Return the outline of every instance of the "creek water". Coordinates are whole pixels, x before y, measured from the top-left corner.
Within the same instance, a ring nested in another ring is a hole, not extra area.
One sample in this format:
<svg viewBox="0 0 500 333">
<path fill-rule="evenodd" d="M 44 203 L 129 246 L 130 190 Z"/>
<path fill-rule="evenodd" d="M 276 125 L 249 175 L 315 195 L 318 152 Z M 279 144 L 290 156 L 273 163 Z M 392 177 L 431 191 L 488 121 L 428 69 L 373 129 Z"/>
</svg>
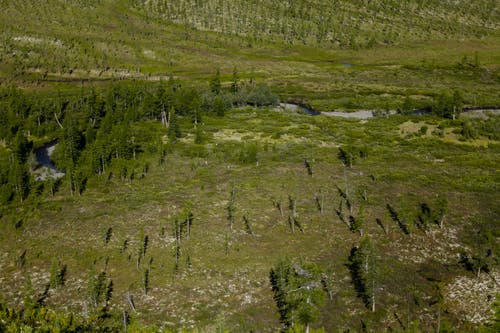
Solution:
<svg viewBox="0 0 500 333">
<path fill-rule="evenodd" d="M 57 179 L 62 178 L 65 174 L 65 173 L 57 169 L 51 160 L 51 156 L 55 150 L 58 144 L 58 140 L 54 140 L 50 142 L 35 150 L 35 155 L 37 163 L 42 167 L 37 170 L 35 178 L 37 180 L 43 181 L 50 178 Z"/>
<path fill-rule="evenodd" d="M 357 119 L 363 120 L 383 116 L 389 116 L 398 114 L 398 111 L 392 110 L 381 113 L 375 110 L 360 110 L 352 112 L 330 111 L 319 111 L 307 108 L 301 105 L 289 103 L 280 103 L 280 108 L 290 111 L 303 112 L 310 115 L 316 116 L 321 114 L 329 117 L 333 117 Z M 462 115 L 469 116 L 477 115 L 477 117 L 487 117 L 487 113 L 496 114 L 500 114 L 500 109 L 488 108 L 483 109 L 479 108 L 473 108 L 467 109 L 467 108 L 462 111 Z M 433 112 L 429 109 L 422 109 L 420 110 L 415 110 L 410 113 L 412 115 L 427 115 Z"/>
</svg>

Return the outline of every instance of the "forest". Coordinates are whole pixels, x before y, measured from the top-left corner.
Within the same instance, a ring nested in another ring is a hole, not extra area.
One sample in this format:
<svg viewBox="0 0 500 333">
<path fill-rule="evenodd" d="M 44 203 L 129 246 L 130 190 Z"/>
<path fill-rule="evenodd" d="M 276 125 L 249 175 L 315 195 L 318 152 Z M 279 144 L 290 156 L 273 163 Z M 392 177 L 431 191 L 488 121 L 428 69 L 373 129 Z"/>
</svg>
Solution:
<svg viewBox="0 0 500 333">
<path fill-rule="evenodd" d="M 222 91 L 218 70 L 205 89 L 182 87 L 181 83 L 172 77 L 167 81 L 152 85 L 145 83 L 112 83 L 105 90 L 83 89 L 76 95 L 63 96 L 60 92 L 42 99 L 38 96 L 30 96 L 15 87 L 6 88 L 2 93 L 2 113 L 1 134 L 2 142 L 11 154 L 6 154 L 2 160 L 2 203 L 8 203 L 15 199 L 23 202 L 30 193 L 30 188 L 35 186 L 29 174 L 37 165 L 34 152 L 41 143 L 39 139 L 29 140 L 31 138 L 51 138 L 59 141 L 57 149 L 51 157 L 57 169 L 64 171 L 68 179 L 69 194 L 82 194 L 89 176 L 102 175 L 113 165 L 113 171 L 123 179 L 135 176 L 137 166 L 133 163 L 137 154 L 146 150 L 151 153 L 159 152 L 164 156 L 182 134 L 177 117 L 182 117 L 193 124 L 197 142 L 202 142 L 202 133 L 195 129 L 206 113 L 222 117 L 227 109 L 241 105 L 259 107 L 278 104 L 278 97 L 270 91 L 267 85 L 260 83 L 241 84 L 235 68 L 230 89 Z M 157 133 L 148 133 L 133 125 L 141 121 L 159 121 L 167 130 L 166 138 L 162 139 Z M 34 189 L 34 194 L 41 189 Z M 50 184 L 51 188 L 57 184 Z"/>
</svg>

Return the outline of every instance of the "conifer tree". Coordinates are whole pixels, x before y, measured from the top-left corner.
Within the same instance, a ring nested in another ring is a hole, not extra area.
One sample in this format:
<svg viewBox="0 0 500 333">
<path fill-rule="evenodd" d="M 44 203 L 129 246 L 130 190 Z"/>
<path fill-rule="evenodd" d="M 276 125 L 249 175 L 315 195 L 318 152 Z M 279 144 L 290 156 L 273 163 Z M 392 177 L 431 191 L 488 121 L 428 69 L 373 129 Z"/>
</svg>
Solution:
<svg viewBox="0 0 500 333">
<path fill-rule="evenodd" d="M 112 227 L 109 227 L 106 232 L 105 239 L 105 244 L 107 245 L 111 239 L 113 232 L 113 231 Z"/>
<path fill-rule="evenodd" d="M 11 166 L 9 170 L 9 184 L 12 184 L 15 192 L 18 196 L 22 203 L 28 196 L 30 189 L 30 178 L 29 173 L 25 164 L 21 164 L 19 161 L 14 161 Z"/>
<path fill-rule="evenodd" d="M 234 95 L 235 94 L 239 91 L 239 84 L 240 86 L 239 79 L 239 74 L 237 70 L 236 65 L 233 69 L 231 87 L 231 91 Z"/>
<path fill-rule="evenodd" d="M 180 127 L 178 121 L 177 116 L 173 107 L 172 106 L 170 113 L 170 121 L 168 129 L 167 134 L 168 137 L 170 142 L 175 143 L 179 137 L 180 138 L 182 136 Z"/>
<path fill-rule="evenodd" d="M 22 132 L 22 130 L 18 130 L 14 140 L 13 147 L 13 152 L 14 158 L 18 163 L 22 164 L 26 163 L 27 159 L 32 147 L 32 143 L 28 141 L 26 137 Z"/>
<path fill-rule="evenodd" d="M 213 103 L 213 107 L 214 111 L 217 116 L 222 117 L 225 115 L 225 111 L 226 107 L 224 99 L 220 96 L 218 95 L 214 98 Z"/>
<path fill-rule="evenodd" d="M 298 323 L 305 326 L 305 331 L 309 333 L 309 327 L 319 316 L 320 310 L 325 298 L 325 292 L 321 283 L 321 271 L 319 267 L 313 263 L 307 262 L 299 264 L 294 264 L 288 259 L 281 259 L 278 264 L 270 270 L 270 280 L 275 300 L 280 316 L 280 320 L 286 329 L 294 327 Z"/>
<path fill-rule="evenodd" d="M 351 273 L 352 281 L 357 292 L 364 302 L 367 308 L 370 308 L 372 312 L 375 312 L 376 306 L 377 274 L 376 254 L 371 239 L 367 236 L 362 238 L 359 246 L 351 248 L 351 253 L 349 257 L 349 263 L 348 265 Z"/>
<path fill-rule="evenodd" d="M 218 95 L 221 93 L 221 86 L 220 73 L 220 69 L 217 69 L 215 74 L 213 78 L 211 79 L 210 84 L 210 89 L 213 94 Z"/>
<path fill-rule="evenodd" d="M 147 268 L 144 270 L 143 277 L 143 284 L 144 294 L 147 295 L 149 290 L 150 274 L 149 268 Z"/>
<path fill-rule="evenodd" d="M 231 190 L 230 194 L 230 198 L 228 204 L 226 208 L 227 212 L 227 218 L 230 224 L 230 229 L 233 230 L 233 227 L 235 219 L 234 215 L 235 211 L 235 190 L 234 186 Z"/>
<path fill-rule="evenodd" d="M 352 232 L 359 232 L 361 237 L 363 234 L 363 230 L 362 230 L 364 223 L 364 218 L 365 220 L 364 213 L 364 208 L 361 204 L 358 215 L 355 219 L 355 217 L 351 215 L 349 218 L 350 224 L 350 228 Z"/>
<path fill-rule="evenodd" d="M 105 307 L 108 307 L 110 300 L 111 300 L 114 289 L 114 287 L 113 280 L 110 280 L 106 288 L 105 303 Z"/>
</svg>

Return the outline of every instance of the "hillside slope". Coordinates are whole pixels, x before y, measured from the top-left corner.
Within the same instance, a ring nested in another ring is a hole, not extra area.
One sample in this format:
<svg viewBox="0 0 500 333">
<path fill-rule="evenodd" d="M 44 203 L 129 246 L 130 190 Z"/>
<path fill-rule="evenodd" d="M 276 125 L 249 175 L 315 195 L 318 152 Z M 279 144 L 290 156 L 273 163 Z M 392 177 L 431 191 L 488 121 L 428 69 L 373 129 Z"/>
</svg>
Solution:
<svg viewBox="0 0 500 333">
<path fill-rule="evenodd" d="M 65 88 L 90 80 L 97 82 L 112 79 L 165 79 L 170 75 L 202 82 L 220 68 L 224 82 L 228 82 L 235 68 L 244 79 L 259 79 L 269 82 L 283 99 L 305 99 L 316 108 L 323 110 L 342 109 L 398 109 L 407 96 L 422 108 L 439 93 L 459 89 L 468 105 L 499 105 L 500 101 L 497 91 L 500 80 L 500 54 L 498 5 L 496 1 L 345 1 L 308 1 L 286 2 L 260 1 L 177 1 L 173 2 L 149 1 L 30 1 L 0 1 L 0 81 L 30 87 Z"/>
<path fill-rule="evenodd" d="M 159 0 L 0 0 L 0 332 L 12 321 L 14 331 L 23 323 L 31 327 L 53 319 L 47 308 L 58 312 L 60 321 L 94 330 L 120 332 L 130 323 L 129 332 L 144 331 L 141 325 L 158 326 L 150 331 L 237 332 L 273 332 L 302 325 L 325 331 L 434 331 L 483 332 L 481 325 L 492 319 L 492 305 L 500 289 L 500 205 L 498 167 L 500 163 L 500 116 L 494 111 L 459 113 L 463 106 L 500 107 L 500 45 L 498 1 L 376 0 L 297 0 L 293 1 Z M 333 113 L 311 116 L 299 107 L 280 106 L 277 101 L 304 104 L 314 110 L 354 111 L 381 116 L 368 119 L 335 118 Z M 46 171 L 35 155 L 49 156 L 48 143 L 54 150 L 50 157 L 62 178 L 39 180 Z M 415 115 L 414 109 L 432 109 L 435 114 Z"/>
<path fill-rule="evenodd" d="M 223 1 L 217 0 L 207 1 L 185 0 L 181 1 L 149 0 L 143 6 L 147 12 L 154 13 L 169 21 L 185 25 L 192 28 L 246 36 L 252 41 L 267 40 L 280 42 L 356 48 L 371 46 L 378 43 L 389 44 L 406 41 L 445 39 L 456 39 L 472 37 L 482 37 L 498 31 L 500 20 L 500 9 L 497 1 L 419 1 L 415 0 L 395 1 L 337 0 L 333 1 L 301 0 L 275 1 L 268 0 L 238 1 Z"/>
</svg>

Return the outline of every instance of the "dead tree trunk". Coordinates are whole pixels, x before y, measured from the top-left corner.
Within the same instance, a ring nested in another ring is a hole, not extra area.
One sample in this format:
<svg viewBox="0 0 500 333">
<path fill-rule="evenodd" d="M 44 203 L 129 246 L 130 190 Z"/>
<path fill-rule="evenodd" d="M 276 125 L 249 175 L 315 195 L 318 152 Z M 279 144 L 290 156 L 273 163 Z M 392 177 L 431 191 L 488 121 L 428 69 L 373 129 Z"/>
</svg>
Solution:
<svg viewBox="0 0 500 333">
<path fill-rule="evenodd" d="M 62 124 L 60 122 L 56 113 L 54 111 L 54 116 L 57 124 L 58 124 L 61 129 L 62 129 L 64 128 Z"/>
<path fill-rule="evenodd" d="M 296 199 L 292 198 L 293 197 L 289 196 L 289 208 L 292 213 L 292 216 L 294 219 L 297 218 L 296 203 Z"/>
<path fill-rule="evenodd" d="M 323 215 L 324 211 L 324 197 L 320 190 L 319 194 L 316 194 L 315 197 L 316 204 L 317 208 L 320 213 L 320 215 Z"/>
<path fill-rule="evenodd" d="M 372 301 L 372 312 L 375 312 L 376 308 L 375 303 L 375 281 L 373 278 L 372 283 L 372 293 L 371 297 Z"/>
<path fill-rule="evenodd" d="M 134 301 L 133 300 L 133 296 L 128 292 L 127 291 L 126 298 L 126 299 L 131 308 L 134 312 L 135 313 L 137 313 Z"/>
<path fill-rule="evenodd" d="M 124 333 L 127 333 L 128 332 L 127 325 L 129 318 L 128 312 L 125 310 L 123 310 L 123 316 L 122 314 L 124 329 Z"/>
</svg>

